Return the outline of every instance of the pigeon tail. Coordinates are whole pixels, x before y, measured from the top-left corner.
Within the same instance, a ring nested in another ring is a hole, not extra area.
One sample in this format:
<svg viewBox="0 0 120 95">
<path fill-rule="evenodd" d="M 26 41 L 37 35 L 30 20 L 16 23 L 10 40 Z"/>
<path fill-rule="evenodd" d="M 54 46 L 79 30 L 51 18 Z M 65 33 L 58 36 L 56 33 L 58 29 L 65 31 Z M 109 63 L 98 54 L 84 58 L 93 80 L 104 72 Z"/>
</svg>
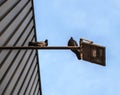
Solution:
<svg viewBox="0 0 120 95">
<path fill-rule="evenodd" d="M 32 46 L 38 46 L 38 42 L 29 42 L 29 44 L 27 45 Z"/>
<path fill-rule="evenodd" d="M 81 52 L 77 50 L 75 54 L 76 54 L 77 57 L 80 61 L 81 58 L 80 53 Z"/>
<path fill-rule="evenodd" d="M 75 54 L 79 60 L 81 59 L 80 54 L 80 50 L 71 50 L 74 54 L 75 52 Z"/>
</svg>

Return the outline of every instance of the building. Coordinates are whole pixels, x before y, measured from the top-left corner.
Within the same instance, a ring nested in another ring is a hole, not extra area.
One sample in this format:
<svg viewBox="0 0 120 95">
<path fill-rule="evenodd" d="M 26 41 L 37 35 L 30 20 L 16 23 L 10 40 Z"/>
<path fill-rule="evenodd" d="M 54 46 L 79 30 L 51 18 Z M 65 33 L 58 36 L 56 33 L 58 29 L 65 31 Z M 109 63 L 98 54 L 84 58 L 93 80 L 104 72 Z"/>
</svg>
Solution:
<svg viewBox="0 0 120 95">
<path fill-rule="evenodd" d="M 38 54 L 37 50 L 29 50 L 25 49 L 11 50 L 2 50 L 4 49 L 0 50 L 0 91 L 0 95 L 12 95 L 10 94 L 17 95 L 24 95 L 22 94 L 29 95 L 42 95 L 41 87 L 40 74 L 39 63 L 38 58 Z M 35 22 L 34 11 L 33 0 L 0 0 L 0 46 L 28 46 L 28 43 L 31 41 L 36 41 L 36 33 Z"/>
</svg>

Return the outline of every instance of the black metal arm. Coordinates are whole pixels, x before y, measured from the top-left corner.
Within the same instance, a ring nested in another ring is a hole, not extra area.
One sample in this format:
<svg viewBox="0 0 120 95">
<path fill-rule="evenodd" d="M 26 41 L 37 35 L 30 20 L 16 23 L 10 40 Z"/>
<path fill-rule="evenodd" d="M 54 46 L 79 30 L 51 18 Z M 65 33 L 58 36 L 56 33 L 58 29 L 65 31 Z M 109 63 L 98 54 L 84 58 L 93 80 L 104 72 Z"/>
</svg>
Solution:
<svg viewBox="0 0 120 95">
<path fill-rule="evenodd" d="M 78 46 L 50 46 L 46 47 L 32 46 L 12 46 L 14 47 L 10 46 L 2 46 L 1 45 L 0 50 L 3 49 L 1 50 L 6 49 L 40 49 L 45 50 L 43 49 L 51 50 L 55 50 L 58 49 L 56 50 L 61 49 L 61 50 L 68 49 L 80 49 L 80 47 Z"/>
</svg>

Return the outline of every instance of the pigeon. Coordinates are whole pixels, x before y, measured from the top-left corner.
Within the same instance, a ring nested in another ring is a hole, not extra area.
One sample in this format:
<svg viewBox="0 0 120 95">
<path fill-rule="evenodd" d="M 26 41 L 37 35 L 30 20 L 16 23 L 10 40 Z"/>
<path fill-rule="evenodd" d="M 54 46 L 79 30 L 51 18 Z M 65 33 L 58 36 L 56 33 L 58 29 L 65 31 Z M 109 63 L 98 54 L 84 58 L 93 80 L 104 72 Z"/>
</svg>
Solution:
<svg viewBox="0 0 120 95">
<path fill-rule="evenodd" d="M 77 42 L 73 39 L 73 38 L 72 36 L 68 42 L 68 46 L 78 46 Z"/>
<path fill-rule="evenodd" d="M 45 41 L 35 42 L 29 42 L 29 46 L 36 46 L 43 47 L 47 47 L 48 45 L 48 40 L 46 39 Z"/>
<path fill-rule="evenodd" d="M 74 37 L 71 37 L 68 42 L 68 46 L 78 46 L 77 42 L 72 38 Z M 81 59 L 80 56 L 80 50 L 78 49 L 71 49 L 72 52 L 76 54 L 77 58 L 80 60 Z"/>
</svg>

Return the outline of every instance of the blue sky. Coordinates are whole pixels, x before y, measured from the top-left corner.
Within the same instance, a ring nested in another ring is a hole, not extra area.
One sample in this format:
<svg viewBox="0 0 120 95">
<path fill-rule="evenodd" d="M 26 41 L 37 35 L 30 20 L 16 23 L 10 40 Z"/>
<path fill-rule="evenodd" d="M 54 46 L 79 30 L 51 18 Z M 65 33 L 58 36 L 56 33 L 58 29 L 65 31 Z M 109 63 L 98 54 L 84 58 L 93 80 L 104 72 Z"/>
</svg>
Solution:
<svg viewBox="0 0 120 95">
<path fill-rule="evenodd" d="M 96 43 L 102 45 L 106 47 L 106 61 L 107 65 L 108 66 L 104 67 L 98 65 L 92 64 L 88 62 L 81 60 L 77 60 L 76 56 L 69 50 L 39 50 L 39 54 L 40 66 L 41 75 L 42 89 L 43 95 L 120 95 L 120 55 L 119 57 L 120 51 L 119 46 L 120 36 L 120 0 L 34 0 L 35 7 L 36 25 L 38 42 L 39 41 L 47 39 L 49 40 L 49 46 L 67 46 L 68 39 L 72 36 L 78 43 L 80 38 L 85 38 L 91 40 L 93 40 L 95 44 Z"/>
</svg>

